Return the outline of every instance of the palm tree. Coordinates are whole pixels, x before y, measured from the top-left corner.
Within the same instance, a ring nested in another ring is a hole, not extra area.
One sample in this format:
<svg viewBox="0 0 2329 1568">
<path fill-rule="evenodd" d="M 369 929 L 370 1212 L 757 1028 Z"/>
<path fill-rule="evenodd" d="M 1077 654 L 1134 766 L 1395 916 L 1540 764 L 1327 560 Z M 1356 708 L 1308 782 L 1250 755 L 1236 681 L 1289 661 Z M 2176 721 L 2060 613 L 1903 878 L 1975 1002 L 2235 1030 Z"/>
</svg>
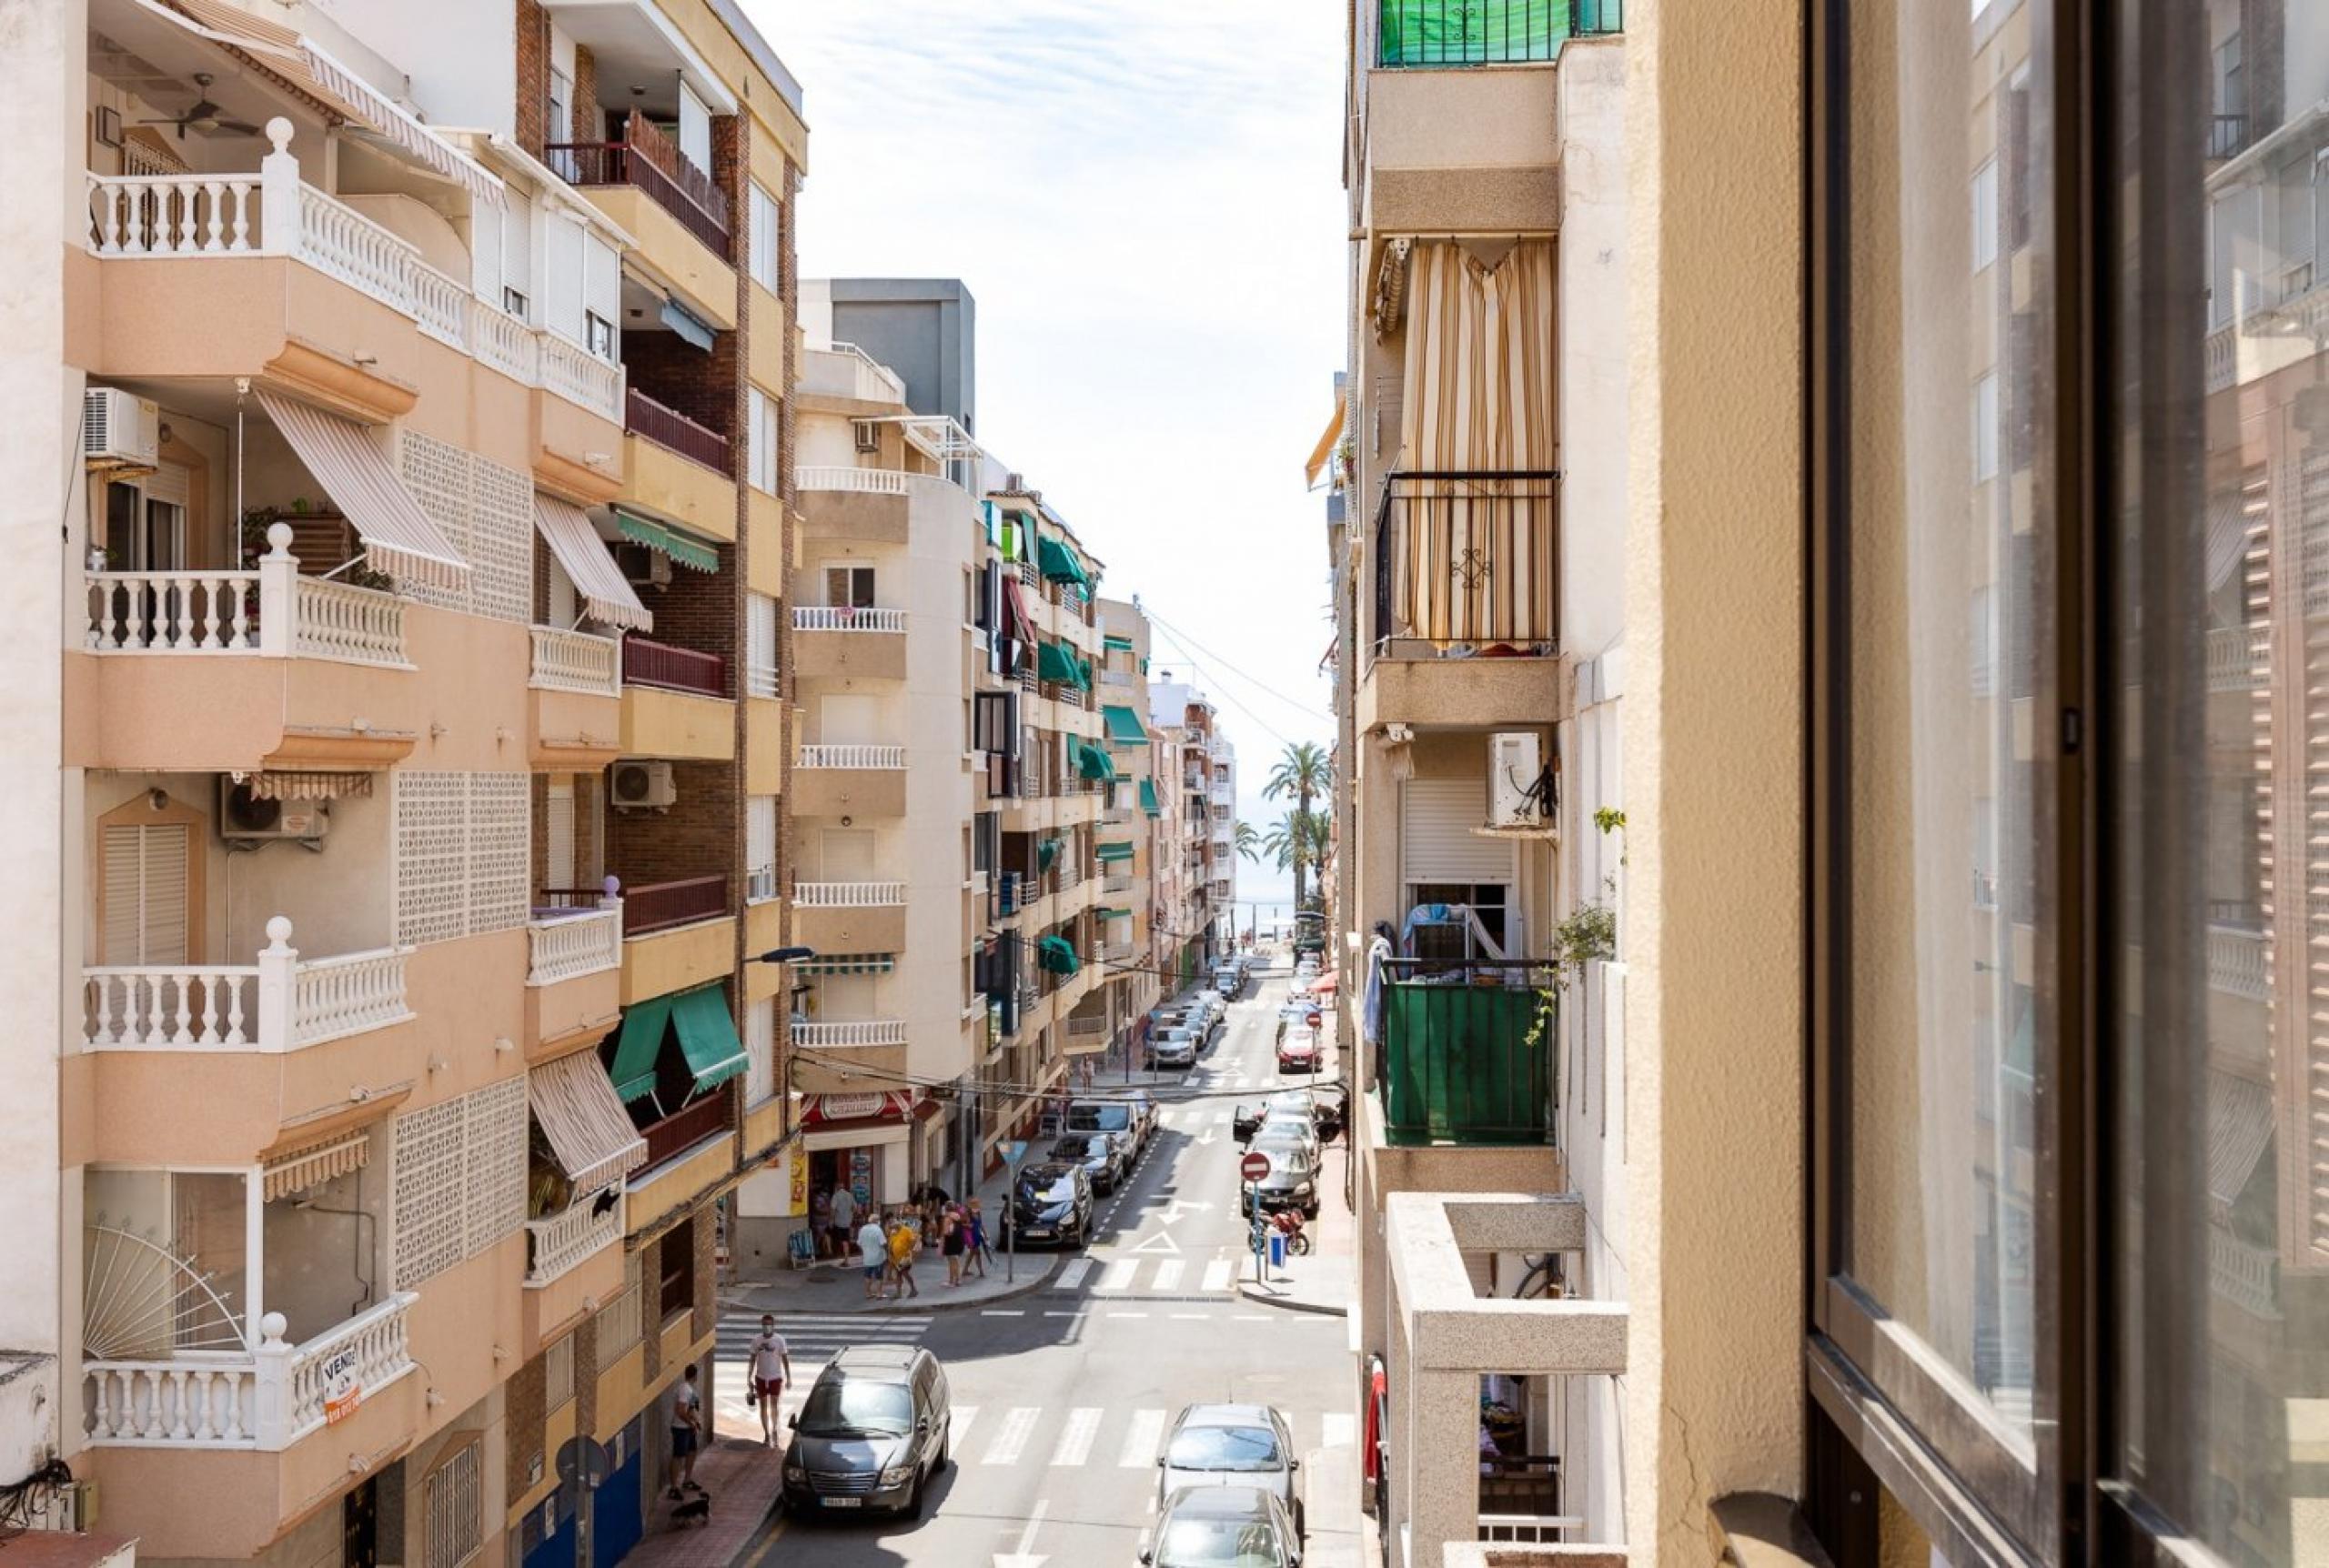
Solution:
<svg viewBox="0 0 2329 1568">
<path fill-rule="evenodd" d="M 1264 785 L 1263 796 L 1273 800 L 1293 796 L 1296 806 L 1285 824 L 1291 834 L 1302 840 L 1303 853 L 1287 857 L 1292 860 L 1296 908 L 1304 907 L 1305 867 L 1316 863 L 1315 849 L 1321 840 L 1308 826 L 1313 817 L 1312 799 L 1326 794 L 1331 789 L 1331 768 L 1326 753 L 1313 742 L 1290 743 Z"/>
<path fill-rule="evenodd" d="M 1271 856 L 1277 869 L 1293 871 L 1296 889 L 1296 909 L 1306 908 L 1302 890 L 1306 871 L 1322 864 L 1330 829 L 1324 814 L 1288 811 L 1260 839 L 1260 849 Z"/>
<path fill-rule="evenodd" d="M 1245 859 L 1258 863 L 1262 841 L 1261 835 L 1249 822 L 1235 821 L 1233 832 L 1234 841 L 1236 852 Z"/>
</svg>

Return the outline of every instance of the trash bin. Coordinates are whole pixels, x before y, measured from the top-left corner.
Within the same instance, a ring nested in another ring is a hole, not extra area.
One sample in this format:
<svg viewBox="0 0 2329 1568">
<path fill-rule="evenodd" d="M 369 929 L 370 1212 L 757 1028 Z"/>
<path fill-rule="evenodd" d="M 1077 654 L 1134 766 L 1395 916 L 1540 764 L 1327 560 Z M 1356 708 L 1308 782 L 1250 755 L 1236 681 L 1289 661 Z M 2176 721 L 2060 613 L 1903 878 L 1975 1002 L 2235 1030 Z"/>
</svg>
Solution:
<svg viewBox="0 0 2329 1568">
<path fill-rule="evenodd" d="M 1268 1264 L 1273 1271 L 1284 1269 L 1285 1259 L 1286 1237 L 1283 1232 L 1272 1231 L 1267 1237 L 1267 1253 Z"/>
</svg>

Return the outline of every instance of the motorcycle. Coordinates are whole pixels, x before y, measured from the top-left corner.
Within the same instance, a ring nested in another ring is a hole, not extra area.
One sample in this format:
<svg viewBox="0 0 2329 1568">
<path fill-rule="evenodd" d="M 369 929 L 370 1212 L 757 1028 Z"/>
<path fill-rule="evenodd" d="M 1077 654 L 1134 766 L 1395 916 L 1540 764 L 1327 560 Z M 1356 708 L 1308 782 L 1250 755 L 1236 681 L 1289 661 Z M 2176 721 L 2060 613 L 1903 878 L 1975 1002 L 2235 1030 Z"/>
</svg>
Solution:
<svg viewBox="0 0 2329 1568">
<path fill-rule="evenodd" d="M 1296 1208 L 1276 1211 L 1271 1217 L 1272 1226 L 1285 1238 L 1286 1251 L 1296 1255 L 1307 1255 L 1312 1249 L 1301 1211 Z"/>
</svg>

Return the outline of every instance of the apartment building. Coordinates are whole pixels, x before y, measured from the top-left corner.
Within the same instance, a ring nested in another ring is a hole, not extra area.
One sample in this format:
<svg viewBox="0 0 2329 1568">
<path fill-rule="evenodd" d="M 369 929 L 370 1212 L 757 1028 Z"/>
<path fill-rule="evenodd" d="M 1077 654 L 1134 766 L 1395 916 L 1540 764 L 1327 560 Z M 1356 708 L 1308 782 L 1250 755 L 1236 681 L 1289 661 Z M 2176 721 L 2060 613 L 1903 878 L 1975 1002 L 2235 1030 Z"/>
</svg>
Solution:
<svg viewBox="0 0 2329 1568">
<path fill-rule="evenodd" d="M 137 1537 L 148 1559 L 319 1563 L 612 1560 L 638 1538 L 666 1438 L 648 1407 L 711 1342 L 722 1194 L 787 1133 L 771 1036 L 737 1025 L 779 986 L 743 958 L 781 941 L 782 909 L 746 853 L 783 783 L 778 660 L 748 584 L 781 595 L 792 355 L 790 202 L 806 156 L 800 90 L 759 34 L 725 1 L 288 5 L 69 0 L 0 69 L 28 120 L 15 161 L 55 198 L 10 204 L 9 254 L 36 259 L 5 310 L 12 389 L 23 389 L 20 491 L 55 494 L 53 453 L 78 451 L 60 516 L 65 583 L 29 593 L 22 660 L 25 897 L 59 918 L 13 960 L 41 971 L 21 1080 L 56 1110 L 10 1136 L 8 1178 L 35 1229 L 1 1338 L 40 1357 L 48 1445 L 94 1487 L 100 1529 Z M 600 1444 L 608 1475 L 594 1491 L 560 1486 L 555 1455 L 577 1436 Z"/>
<path fill-rule="evenodd" d="M 1626 514 L 1624 50 L 1616 5 L 1471 7 L 1427 0 L 1362 6 L 1352 41 L 1345 173 L 1352 231 L 1349 359 L 1310 472 L 1332 477 L 1326 536 L 1336 610 L 1336 784 L 1330 961 L 1345 974 L 1337 1027 L 1355 1096 L 1358 1388 L 1376 1430 L 1366 1485 L 1380 1527 L 1419 1563 L 1456 1541 L 1623 1543 L 1626 1533 L 1620 1377 L 1627 1372 L 1623 1122 L 1607 1110 L 1623 976 L 1616 934 L 1624 839 L 1613 818 L 1607 845 L 1594 811 L 1614 803 Z M 1562 1298 L 1504 1311 L 1531 1254 L 1557 1257 Z"/>
<path fill-rule="evenodd" d="M 1207 972 L 1214 959 L 1227 949 L 1226 925 L 1216 930 L 1229 889 L 1233 889 L 1235 799 L 1233 762 L 1218 730 L 1215 705 L 1190 682 L 1174 679 L 1171 670 L 1160 668 L 1147 689 L 1151 726 L 1161 738 L 1162 788 L 1175 798 L 1164 816 L 1168 829 L 1158 854 L 1173 862 L 1174 905 L 1160 914 L 1167 985 L 1187 985 Z"/>
<path fill-rule="evenodd" d="M 1071 1020 L 1071 1050 L 1086 1081 L 1098 1068 L 1090 1041 L 1098 1036 L 1101 1050 L 1124 1064 L 1135 1061 L 1146 1037 L 1146 1018 L 1163 993 L 1155 956 L 1157 836 L 1155 830 L 1169 787 L 1160 793 L 1156 741 L 1151 731 L 1144 699 L 1152 629 L 1146 615 L 1134 602 L 1104 598 L 1098 601 L 1103 646 L 1097 678 L 1105 746 L 1117 776 L 1109 803 L 1103 809 L 1096 849 L 1101 883 L 1096 951 L 1090 956 L 1103 967 L 1095 995 Z"/>
<path fill-rule="evenodd" d="M 986 1048 L 988 999 L 974 988 L 969 957 L 987 894 L 973 867 L 973 777 L 966 766 L 977 650 L 965 628 L 987 547 L 974 450 L 953 420 L 910 412 L 902 378 L 852 343 L 831 339 L 832 283 L 813 279 L 802 287 L 804 359 L 796 395 L 802 544 L 791 582 L 791 672 L 800 728 L 788 794 L 792 940 L 815 954 L 791 966 L 791 1076 L 802 1140 L 799 1181 L 771 1172 L 747 1184 L 741 1212 L 753 1252 L 779 1258 L 782 1232 L 798 1227 L 801 1194 L 847 1186 L 862 1203 L 899 1203 L 926 1178 L 952 1185 L 967 1127 L 959 1089 Z"/>
</svg>

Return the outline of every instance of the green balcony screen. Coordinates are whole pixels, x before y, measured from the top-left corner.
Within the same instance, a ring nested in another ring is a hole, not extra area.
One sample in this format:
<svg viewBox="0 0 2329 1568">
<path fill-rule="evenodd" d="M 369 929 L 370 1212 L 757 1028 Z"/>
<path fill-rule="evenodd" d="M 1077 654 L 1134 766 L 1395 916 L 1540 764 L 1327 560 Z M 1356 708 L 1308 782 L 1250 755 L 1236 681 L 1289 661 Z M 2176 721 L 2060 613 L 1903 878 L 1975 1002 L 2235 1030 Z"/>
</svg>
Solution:
<svg viewBox="0 0 2329 1568">
<path fill-rule="evenodd" d="M 1553 61 L 1566 39 L 1575 36 L 1615 33 L 1622 30 L 1622 0 L 1380 0 L 1377 63 L 1382 68 L 1434 68 Z"/>
<path fill-rule="evenodd" d="M 1408 982 L 1391 982 L 1385 1003 L 1387 1042 L 1381 1066 L 1387 1141 L 1397 1146 L 1437 1143 L 1518 1144 L 1546 1141 L 1553 1094 L 1549 1061 L 1556 1031 L 1550 1004 L 1532 990 Z M 1530 1038 L 1541 1010 L 1546 1024 Z"/>
</svg>

